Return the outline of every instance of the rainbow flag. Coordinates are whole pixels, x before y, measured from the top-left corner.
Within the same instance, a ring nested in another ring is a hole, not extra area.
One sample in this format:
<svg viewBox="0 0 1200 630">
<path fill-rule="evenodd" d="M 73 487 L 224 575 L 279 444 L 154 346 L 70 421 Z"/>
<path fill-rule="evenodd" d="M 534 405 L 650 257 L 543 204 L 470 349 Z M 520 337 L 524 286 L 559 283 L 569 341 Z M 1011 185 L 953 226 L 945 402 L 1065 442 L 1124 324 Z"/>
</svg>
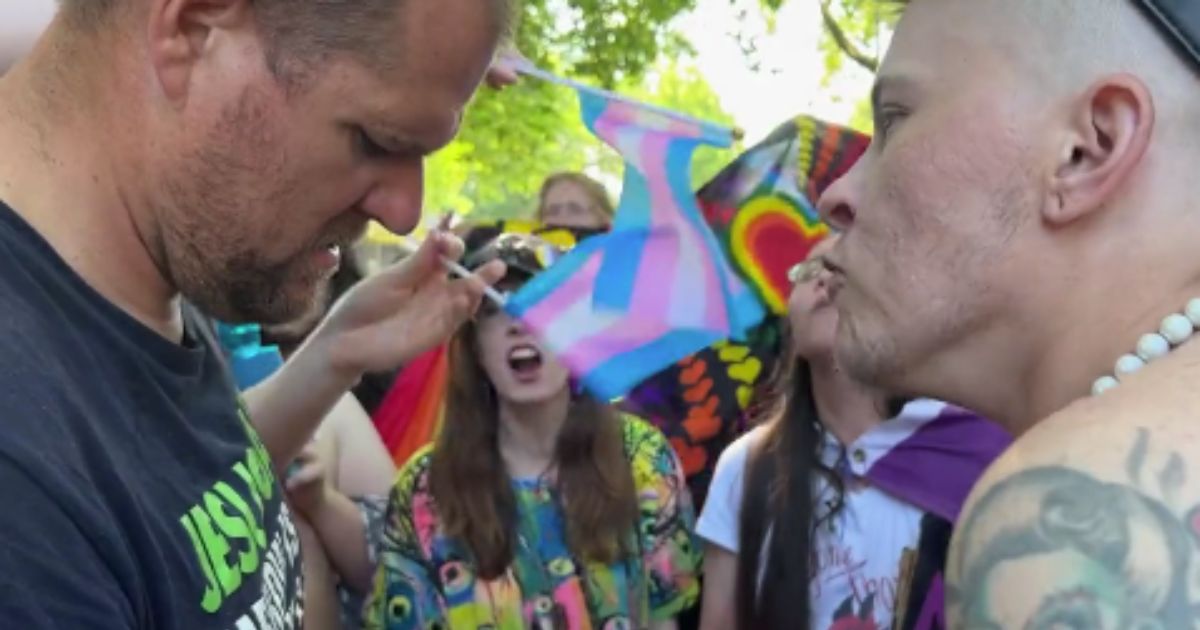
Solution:
<svg viewBox="0 0 1200 630">
<path fill-rule="evenodd" d="M 441 345 L 412 361 L 399 372 L 396 379 L 372 417 L 373 422 L 397 469 L 404 465 L 415 452 L 435 439 L 443 418 L 445 394 L 449 376 L 447 346 Z"/>
<path fill-rule="evenodd" d="M 724 339 L 741 338 L 766 315 L 758 296 L 738 278 L 723 255 L 721 246 L 700 212 L 689 183 L 689 170 L 693 153 L 700 144 L 726 147 L 732 144 L 732 131 L 646 107 L 577 85 L 583 120 L 592 132 L 619 152 L 626 163 L 624 185 L 612 232 L 585 240 L 510 297 L 506 309 L 536 332 L 588 391 L 603 401 L 618 398 L 645 379 L 689 355 Z"/>
</svg>

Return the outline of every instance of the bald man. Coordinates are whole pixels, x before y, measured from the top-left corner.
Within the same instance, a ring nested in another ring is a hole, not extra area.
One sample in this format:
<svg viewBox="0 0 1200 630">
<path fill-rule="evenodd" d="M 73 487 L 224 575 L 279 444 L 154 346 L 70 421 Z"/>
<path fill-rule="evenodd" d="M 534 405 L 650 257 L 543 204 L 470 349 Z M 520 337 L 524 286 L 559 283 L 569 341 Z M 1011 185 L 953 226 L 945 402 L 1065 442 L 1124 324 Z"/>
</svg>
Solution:
<svg viewBox="0 0 1200 630">
<path fill-rule="evenodd" d="M 302 620 L 297 534 L 274 472 L 293 458 L 334 403 L 364 372 L 393 367 L 443 340 L 475 309 L 483 287 L 503 274 L 502 264 L 451 283 L 438 258 L 461 254 L 461 242 L 436 234 L 419 252 L 350 291 L 284 368 L 240 404 L 213 341 L 181 316 L 180 297 L 227 322 L 279 323 L 300 316 L 320 300 L 344 250 L 373 218 L 401 234 L 412 229 L 420 216 L 422 158 L 453 138 L 468 100 L 488 69 L 510 16 L 503 0 L 61 0 L 59 11 L 34 48 L 0 80 L 0 493 L 0 627 L 25 629 L 214 628 L 300 628 Z"/>
<path fill-rule="evenodd" d="M 819 201 L 822 213 L 844 236 L 826 260 L 837 284 L 839 362 L 860 378 L 889 389 L 954 401 L 1002 422 L 1020 438 L 977 486 L 958 530 L 948 572 L 950 628 L 1196 628 L 1200 598 L 1200 340 L 1200 200 L 1200 59 L 1181 44 L 1200 30 L 1197 2 L 1165 0 L 1152 12 L 1129 0 L 914 0 L 906 6 L 873 92 L 876 135 L 869 153 Z"/>
</svg>

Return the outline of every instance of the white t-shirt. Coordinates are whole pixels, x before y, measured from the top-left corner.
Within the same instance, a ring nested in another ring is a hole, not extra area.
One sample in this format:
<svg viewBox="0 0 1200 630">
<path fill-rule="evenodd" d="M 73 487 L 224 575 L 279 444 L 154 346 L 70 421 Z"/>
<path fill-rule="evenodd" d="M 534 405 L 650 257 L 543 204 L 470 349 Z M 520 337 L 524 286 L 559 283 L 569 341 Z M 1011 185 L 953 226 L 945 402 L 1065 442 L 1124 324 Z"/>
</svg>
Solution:
<svg viewBox="0 0 1200 630">
<path fill-rule="evenodd" d="M 922 425 L 937 416 L 944 407 L 943 403 L 924 400 L 910 403 L 898 417 L 884 423 L 861 437 L 846 449 L 846 460 L 842 465 L 847 471 L 844 505 L 840 513 L 817 530 L 813 550 L 817 571 L 811 585 L 812 630 L 827 630 L 848 615 L 858 618 L 874 617 L 878 628 L 890 628 L 896 606 L 901 559 L 906 549 L 915 549 L 919 541 L 922 511 L 867 484 L 862 477 L 873 464 Z M 749 451 L 763 436 L 766 427 L 758 427 L 731 444 L 720 457 L 697 528 L 698 534 L 707 541 L 734 553 L 738 551 L 739 519 L 745 469 Z M 824 463 L 835 468 L 842 450 L 836 440 L 827 434 L 822 456 Z M 832 491 L 822 478 L 817 478 L 815 492 L 822 504 L 831 499 Z"/>
</svg>

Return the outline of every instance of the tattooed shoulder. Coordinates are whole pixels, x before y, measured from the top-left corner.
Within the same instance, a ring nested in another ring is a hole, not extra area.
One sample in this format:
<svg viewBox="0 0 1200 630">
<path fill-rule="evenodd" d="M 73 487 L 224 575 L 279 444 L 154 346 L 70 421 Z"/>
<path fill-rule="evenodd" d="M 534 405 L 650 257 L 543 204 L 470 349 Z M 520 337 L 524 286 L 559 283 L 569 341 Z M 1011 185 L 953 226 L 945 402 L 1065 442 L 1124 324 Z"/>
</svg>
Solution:
<svg viewBox="0 0 1200 630">
<path fill-rule="evenodd" d="M 1170 439 L 1141 428 L 1125 432 L 1120 456 L 1114 457 L 1105 448 L 1094 452 L 1092 442 L 1081 448 L 1079 460 L 1090 463 L 1076 467 L 1068 456 L 1047 459 L 1048 465 L 1033 465 L 1014 457 L 977 488 L 968 511 L 960 521 L 950 564 L 947 609 L 951 628 L 976 630 L 1009 628 L 1071 630 L 1192 629 L 1200 617 L 1200 591 L 1195 580 L 1200 509 L 1200 474 L 1188 470 L 1187 462 L 1200 462 L 1200 452 L 1178 452 Z"/>
</svg>

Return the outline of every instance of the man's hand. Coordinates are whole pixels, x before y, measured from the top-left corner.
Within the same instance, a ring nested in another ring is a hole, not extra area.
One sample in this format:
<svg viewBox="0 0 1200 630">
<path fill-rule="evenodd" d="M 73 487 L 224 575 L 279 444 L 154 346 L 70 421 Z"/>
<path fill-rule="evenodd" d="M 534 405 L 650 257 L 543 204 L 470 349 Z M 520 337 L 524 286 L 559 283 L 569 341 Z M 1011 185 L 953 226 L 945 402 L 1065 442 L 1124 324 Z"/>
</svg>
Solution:
<svg viewBox="0 0 1200 630">
<path fill-rule="evenodd" d="M 461 240 L 438 229 L 411 257 L 365 280 L 345 294 L 310 338 L 272 377 L 245 393 L 252 422 L 277 467 L 287 465 L 300 453 L 321 422 L 339 400 L 366 372 L 396 368 L 448 339 L 477 309 L 485 288 L 504 276 L 505 265 L 498 261 L 483 266 L 468 278 L 450 279 L 440 259 L 457 260 L 465 249 Z"/>
<path fill-rule="evenodd" d="M 450 278 L 440 259 L 457 260 L 463 254 L 463 242 L 456 237 L 438 230 L 434 232 L 417 251 L 398 264 L 363 281 L 344 296 L 333 308 L 326 319 L 313 335 L 313 344 L 322 344 L 329 354 L 330 365 L 335 371 L 357 377 L 366 372 L 389 370 L 407 362 L 448 339 L 477 309 L 485 287 L 496 283 L 505 273 L 504 264 L 497 261 L 481 267 L 469 278 Z"/>
</svg>

